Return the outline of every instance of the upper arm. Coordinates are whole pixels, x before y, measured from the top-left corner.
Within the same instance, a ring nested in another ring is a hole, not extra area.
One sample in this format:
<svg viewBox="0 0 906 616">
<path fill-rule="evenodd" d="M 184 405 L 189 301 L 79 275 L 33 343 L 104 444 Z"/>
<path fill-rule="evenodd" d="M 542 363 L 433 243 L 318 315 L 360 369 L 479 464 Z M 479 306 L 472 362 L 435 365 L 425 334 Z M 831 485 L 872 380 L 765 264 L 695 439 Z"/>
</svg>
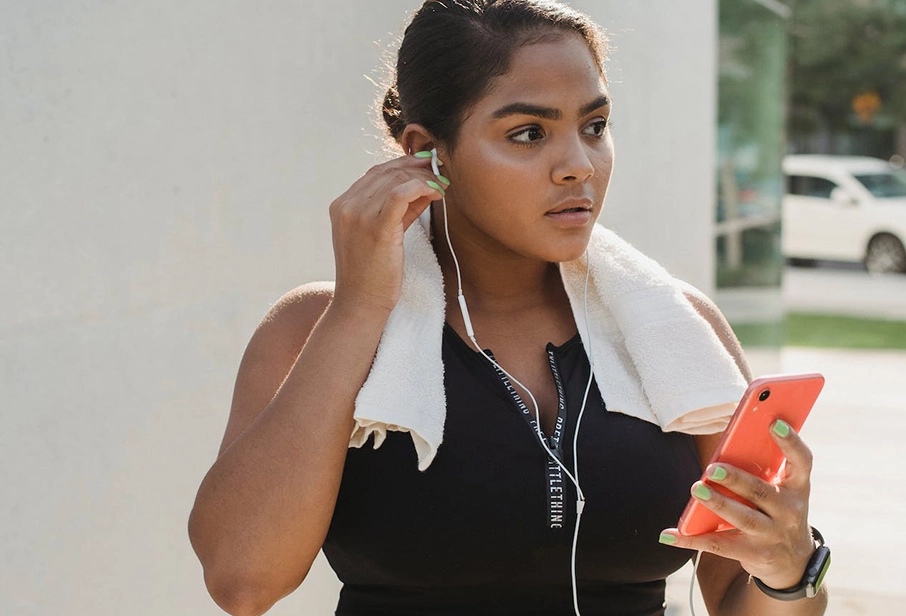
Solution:
<svg viewBox="0 0 906 616">
<path fill-rule="evenodd" d="M 333 295 L 333 283 L 320 282 L 303 285 L 287 293 L 274 304 L 255 331 L 244 353 L 235 383 L 229 418 L 220 449 L 221 454 L 245 430 L 271 401 L 290 371 L 313 329 L 331 302 Z"/>
<path fill-rule="evenodd" d="M 745 572 L 737 561 L 728 559 L 709 553 L 702 553 L 698 573 L 698 577 L 703 597 L 710 612 L 715 613 L 731 585 Z M 752 380 L 752 374 L 745 357 L 742 347 L 726 319 L 712 300 L 695 288 L 686 284 L 684 294 L 696 310 L 711 326 L 715 333 L 733 358 L 748 383 Z M 703 468 L 711 458 L 722 436 L 722 432 L 708 435 L 695 435 L 695 441 L 700 461 Z"/>
<path fill-rule="evenodd" d="M 752 375 L 744 354 L 741 344 L 724 316 L 713 301 L 696 288 L 686 284 L 684 290 L 684 295 L 699 314 L 709 323 L 721 342 L 733 358 L 748 383 L 752 380 Z"/>
</svg>

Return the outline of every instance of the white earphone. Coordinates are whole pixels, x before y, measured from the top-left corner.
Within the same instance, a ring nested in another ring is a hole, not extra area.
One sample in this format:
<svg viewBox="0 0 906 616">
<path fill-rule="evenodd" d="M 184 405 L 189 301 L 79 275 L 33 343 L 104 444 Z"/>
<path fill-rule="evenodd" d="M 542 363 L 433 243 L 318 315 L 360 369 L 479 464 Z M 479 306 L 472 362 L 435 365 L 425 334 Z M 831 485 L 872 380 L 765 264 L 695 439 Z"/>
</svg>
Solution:
<svg viewBox="0 0 906 616">
<path fill-rule="evenodd" d="M 577 515 L 571 553 L 571 579 L 575 616 L 581 616 L 579 611 L 576 572 L 576 551 L 580 522 L 586 499 L 579 483 L 577 448 L 577 440 L 582 417 L 586 408 L 588 396 L 594 375 L 594 362 L 590 334 L 588 330 L 588 304 L 587 299 L 590 268 L 586 251 L 586 273 L 584 291 L 584 303 L 587 347 L 586 352 L 590 365 L 590 371 L 574 432 L 573 445 L 573 465 L 574 473 L 571 473 L 555 454 L 551 450 L 541 430 L 540 411 L 536 400 L 530 390 L 502 367 L 494 358 L 487 354 L 477 342 L 462 287 L 462 278 L 459 263 L 452 245 L 449 232 L 446 200 L 444 195 L 442 199 L 443 207 L 444 232 L 448 247 L 453 258 L 457 277 L 457 298 L 468 337 L 479 353 L 483 356 L 511 381 L 523 389 L 531 400 L 535 413 L 535 430 L 537 438 L 551 460 L 555 462 L 576 488 L 577 494 L 576 511 Z M 437 152 L 435 147 L 431 152 L 431 168 L 435 176 L 440 176 Z"/>
</svg>

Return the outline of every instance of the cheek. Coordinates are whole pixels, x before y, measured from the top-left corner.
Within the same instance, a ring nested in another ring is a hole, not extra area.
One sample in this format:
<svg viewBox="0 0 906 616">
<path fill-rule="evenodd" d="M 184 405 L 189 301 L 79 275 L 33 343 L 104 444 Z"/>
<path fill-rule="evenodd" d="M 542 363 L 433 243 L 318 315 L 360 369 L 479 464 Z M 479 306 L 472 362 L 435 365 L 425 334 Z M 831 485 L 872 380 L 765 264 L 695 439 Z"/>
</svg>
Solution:
<svg viewBox="0 0 906 616">
<path fill-rule="evenodd" d="M 598 174 L 605 185 L 609 182 L 613 169 L 615 154 L 612 140 L 608 139 L 605 146 L 600 152 L 598 160 L 596 162 L 595 167 L 599 170 Z"/>
<path fill-rule="evenodd" d="M 512 146 L 488 143 L 476 148 L 473 166 L 476 173 L 488 178 L 491 183 L 496 180 L 501 182 L 525 173 L 527 164 L 524 156 L 519 156 L 520 152 L 514 152 Z"/>
<path fill-rule="evenodd" d="M 527 162 L 490 145 L 470 150 L 462 159 L 463 170 L 458 179 L 459 192 L 458 196 L 464 208 L 474 212 L 479 207 L 486 216 L 505 209 L 526 192 L 537 192 L 535 188 L 528 187 L 526 183 L 539 176 L 535 173 L 528 173 Z"/>
</svg>

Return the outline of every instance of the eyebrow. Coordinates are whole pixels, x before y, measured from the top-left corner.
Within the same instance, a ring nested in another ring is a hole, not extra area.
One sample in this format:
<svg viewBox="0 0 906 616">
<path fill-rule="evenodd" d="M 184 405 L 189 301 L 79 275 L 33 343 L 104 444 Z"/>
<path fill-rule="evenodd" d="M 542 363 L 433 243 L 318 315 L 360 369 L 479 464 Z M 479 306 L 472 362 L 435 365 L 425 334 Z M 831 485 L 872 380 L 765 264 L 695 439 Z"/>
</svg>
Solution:
<svg viewBox="0 0 906 616">
<path fill-rule="evenodd" d="M 516 102 L 504 106 L 496 110 L 492 116 L 495 119 L 500 119 L 512 115 L 529 115 L 550 120 L 559 120 L 563 114 L 559 109 L 520 102 Z M 578 116 L 583 116 L 601 107 L 607 106 L 611 103 L 608 96 L 602 95 L 582 107 L 579 112 Z"/>
</svg>

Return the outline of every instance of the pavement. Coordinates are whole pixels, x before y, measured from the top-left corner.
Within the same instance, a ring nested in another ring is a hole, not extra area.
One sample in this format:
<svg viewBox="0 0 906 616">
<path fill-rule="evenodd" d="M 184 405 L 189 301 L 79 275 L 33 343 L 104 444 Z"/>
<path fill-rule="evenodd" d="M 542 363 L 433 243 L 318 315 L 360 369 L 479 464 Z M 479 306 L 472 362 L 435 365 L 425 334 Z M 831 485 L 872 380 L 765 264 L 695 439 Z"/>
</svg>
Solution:
<svg viewBox="0 0 906 616">
<path fill-rule="evenodd" d="M 898 320 L 906 320 L 906 275 L 897 274 L 887 275 L 870 275 L 862 269 L 840 264 L 828 264 L 812 268 L 801 268 L 789 267 L 785 269 L 783 283 L 783 303 L 787 311 L 802 312 L 819 312 Z"/>
<path fill-rule="evenodd" d="M 714 295 L 715 300 L 731 323 L 748 323 L 780 320 L 785 312 L 818 313 L 895 320 L 906 320 L 906 275 L 870 275 L 861 268 L 839 263 L 822 263 L 815 267 L 787 267 L 784 271 L 782 288 L 754 288 L 720 289 Z"/>
</svg>

